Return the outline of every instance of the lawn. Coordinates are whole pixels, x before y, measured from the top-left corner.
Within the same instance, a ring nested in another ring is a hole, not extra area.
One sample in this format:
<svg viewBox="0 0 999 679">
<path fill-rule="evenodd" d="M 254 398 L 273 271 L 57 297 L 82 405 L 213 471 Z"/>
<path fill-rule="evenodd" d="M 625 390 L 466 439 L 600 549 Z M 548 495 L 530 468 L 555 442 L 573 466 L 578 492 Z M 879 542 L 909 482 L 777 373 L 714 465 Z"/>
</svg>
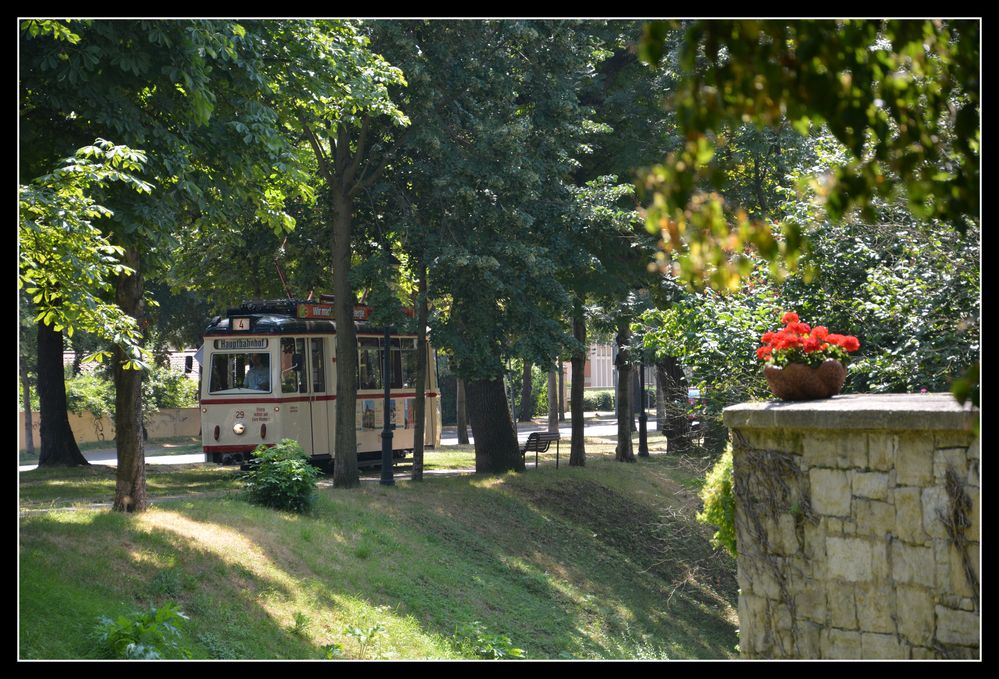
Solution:
<svg viewBox="0 0 999 679">
<path fill-rule="evenodd" d="M 92 658 L 98 616 L 126 614 L 175 601 L 190 618 L 183 627 L 183 641 L 195 658 L 322 658 L 331 647 L 345 658 L 475 658 L 501 647 L 521 648 L 529 658 L 731 658 L 737 656 L 735 562 L 708 546 L 709 530 L 694 521 L 699 460 L 655 454 L 632 465 L 613 462 L 611 441 L 589 442 L 587 467 L 554 469 L 553 460 L 523 474 L 428 476 L 423 483 L 400 482 L 389 488 L 368 480 L 352 491 L 321 486 L 314 509 L 303 517 L 246 504 L 234 470 L 207 466 L 148 469 L 153 509 L 137 517 L 84 508 L 37 512 L 41 506 L 109 499 L 114 478 L 98 468 L 21 473 L 22 509 L 20 527 L 20 657 L 25 658 Z M 444 466 L 473 461 L 470 449 L 445 452 Z M 184 488 L 195 488 L 202 494 L 171 500 Z M 440 453 L 427 451 L 428 468 Z"/>
</svg>

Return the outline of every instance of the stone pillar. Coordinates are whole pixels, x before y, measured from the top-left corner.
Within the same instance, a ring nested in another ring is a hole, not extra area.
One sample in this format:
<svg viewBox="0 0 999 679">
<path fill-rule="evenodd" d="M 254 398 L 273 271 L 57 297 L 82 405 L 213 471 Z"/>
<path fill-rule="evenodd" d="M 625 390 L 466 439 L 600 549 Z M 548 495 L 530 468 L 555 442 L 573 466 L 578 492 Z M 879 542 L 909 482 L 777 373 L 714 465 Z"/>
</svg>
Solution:
<svg viewBox="0 0 999 679">
<path fill-rule="evenodd" d="M 887 395 L 847 395 L 817 401 L 749 403 L 725 408 L 724 419 L 733 436 L 739 588 L 740 650 L 745 658 L 978 658 L 980 654 L 980 504 L 978 412 L 961 406 L 948 394 L 895 394 Z"/>
</svg>

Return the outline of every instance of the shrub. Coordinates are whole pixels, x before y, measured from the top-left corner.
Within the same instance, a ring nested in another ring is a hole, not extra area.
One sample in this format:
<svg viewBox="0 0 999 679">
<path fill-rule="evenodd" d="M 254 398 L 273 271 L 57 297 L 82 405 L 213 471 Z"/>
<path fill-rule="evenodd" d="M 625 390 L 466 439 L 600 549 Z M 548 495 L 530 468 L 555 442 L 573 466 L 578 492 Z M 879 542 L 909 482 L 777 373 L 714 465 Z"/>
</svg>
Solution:
<svg viewBox="0 0 999 679">
<path fill-rule="evenodd" d="M 583 401 L 584 407 L 584 411 L 613 411 L 615 407 L 613 390 L 608 389 L 602 390 L 594 390 L 584 391 Z"/>
<path fill-rule="evenodd" d="M 718 529 L 711 541 L 715 547 L 723 546 L 732 556 L 736 556 L 735 505 L 732 449 L 730 445 L 719 460 L 706 476 L 704 485 L 700 493 L 700 497 L 704 504 L 704 510 L 695 517 L 699 522 L 714 526 Z"/>
<path fill-rule="evenodd" d="M 455 635 L 464 652 L 470 651 L 475 657 L 485 659 L 524 659 L 528 657 L 524 649 L 514 646 L 510 637 L 502 634 L 496 634 L 489 632 L 481 622 L 476 621 L 460 626 L 456 631 Z"/>
<path fill-rule="evenodd" d="M 245 485 L 249 492 L 251 502 L 278 509 L 293 511 L 301 513 L 310 508 L 320 471 L 311 465 L 305 452 L 295 440 L 283 439 L 278 445 L 270 448 L 259 446 L 254 452 L 254 457 L 250 463 L 250 469 L 245 480 Z"/>
<path fill-rule="evenodd" d="M 102 615 L 97 631 L 98 635 L 98 653 L 102 658 L 123 659 L 159 659 L 172 657 L 191 658 L 191 652 L 180 644 L 181 635 L 179 628 L 182 620 L 186 620 L 187 616 L 177 608 L 176 604 L 169 602 L 158 608 L 151 608 L 148 612 L 119 617 L 115 620 Z"/>
</svg>

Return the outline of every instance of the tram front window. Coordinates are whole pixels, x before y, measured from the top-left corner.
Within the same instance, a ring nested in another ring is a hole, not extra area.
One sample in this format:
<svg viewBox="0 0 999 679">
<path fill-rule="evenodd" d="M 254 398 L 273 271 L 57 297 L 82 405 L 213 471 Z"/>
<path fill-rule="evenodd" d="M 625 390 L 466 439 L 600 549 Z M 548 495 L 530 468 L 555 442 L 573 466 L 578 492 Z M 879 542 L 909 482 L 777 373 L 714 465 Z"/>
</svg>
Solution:
<svg viewBox="0 0 999 679">
<path fill-rule="evenodd" d="M 271 392 L 270 377 L 270 366 L 269 353 L 240 353 L 217 353 L 212 356 L 210 390 L 211 394 L 248 390 L 267 393 Z"/>
</svg>

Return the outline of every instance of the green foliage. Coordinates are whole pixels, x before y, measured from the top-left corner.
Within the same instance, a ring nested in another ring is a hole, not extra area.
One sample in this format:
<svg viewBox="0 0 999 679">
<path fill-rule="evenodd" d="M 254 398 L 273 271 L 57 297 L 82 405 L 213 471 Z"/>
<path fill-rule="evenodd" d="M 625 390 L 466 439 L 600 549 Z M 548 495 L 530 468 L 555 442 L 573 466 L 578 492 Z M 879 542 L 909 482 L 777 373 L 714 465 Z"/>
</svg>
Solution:
<svg viewBox="0 0 999 679">
<path fill-rule="evenodd" d="M 527 653 L 522 649 L 513 645 L 512 639 L 508 635 L 490 633 L 480 621 L 473 621 L 472 623 L 464 624 L 457 629 L 455 635 L 461 645 L 468 648 L 476 658 L 500 660 L 509 659 L 527 659 Z"/>
<path fill-rule="evenodd" d="M 612 389 L 602 389 L 600 390 L 585 390 L 583 397 L 584 411 L 613 411 L 615 408 L 614 400 L 615 394 Z"/>
<path fill-rule="evenodd" d="M 735 503 L 732 447 L 730 445 L 723 455 L 705 477 L 704 485 L 699 495 L 704 505 L 703 511 L 697 514 L 697 520 L 702 523 L 718 528 L 712 539 L 712 544 L 716 547 L 724 547 L 734 558 L 737 554 L 735 519 Z"/>
<path fill-rule="evenodd" d="M 94 223 L 98 218 L 110 218 L 114 213 L 97 203 L 93 196 L 96 191 L 114 182 L 122 183 L 143 194 L 150 193 L 152 187 L 134 176 L 147 160 L 143 153 L 98 138 L 93 145 L 79 149 L 73 157 L 64 159 L 56 170 L 19 187 L 19 287 L 28 294 L 37 312 L 35 319 L 71 337 L 78 328 L 120 345 L 129 358 L 124 367 L 137 370 L 144 365 L 137 322 L 118 307 L 103 300 L 103 296 L 110 291 L 116 276 L 134 272 L 119 262 L 124 249 L 112 244 Z M 101 361 L 109 352 L 99 352 L 94 358 Z"/>
<path fill-rule="evenodd" d="M 385 631 L 384 625 L 376 624 L 368 627 L 363 628 L 353 625 L 347 626 L 344 630 L 344 634 L 354 639 L 357 646 L 356 659 L 365 659 L 370 643 L 381 633 Z"/>
<path fill-rule="evenodd" d="M 309 617 L 300 611 L 295 611 L 294 616 L 294 623 L 291 630 L 292 634 L 301 637 L 307 636 L 308 629 L 311 623 Z"/>
<path fill-rule="evenodd" d="M 191 658 L 190 650 L 181 644 L 181 633 L 179 628 L 188 617 L 172 602 L 168 602 L 158 608 L 151 608 L 148 612 L 135 614 L 128 616 L 123 615 L 113 620 L 102 615 L 97 631 L 98 646 L 97 651 L 101 658 L 147 660 L 171 658 Z"/>
<path fill-rule="evenodd" d="M 167 366 L 153 365 L 144 376 L 142 388 L 143 398 L 143 405 L 151 412 L 161 409 L 172 408 L 186 408 L 196 406 L 198 402 L 198 383 L 183 373 Z"/>
<path fill-rule="evenodd" d="M 740 20 L 649 26 L 641 50 L 648 63 L 658 64 L 676 29 L 683 37 L 677 58 L 679 67 L 686 75 L 671 100 L 688 144 L 647 174 L 648 229 L 661 234 L 677 257 L 678 270 L 693 284 L 732 288 L 748 273 L 749 261 L 742 257 L 742 246 L 751 245 L 769 262 L 792 261 L 801 251 L 801 222 L 785 221 L 780 239 L 766 220 L 747 218 L 745 202 L 727 203 L 719 194 L 704 190 L 704 183 L 721 187 L 724 178 L 717 154 L 735 127 L 748 122 L 774 130 L 789 124 L 804 135 L 814 126 L 825 125 L 849 155 L 823 179 L 819 197 L 828 216 L 837 222 L 858 208 L 866 221 L 872 221 L 877 202 L 901 194 L 916 218 L 950 223 L 961 232 L 978 222 L 980 130 L 979 93 L 979 22 L 924 20 L 774 21 Z"/>
<path fill-rule="evenodd" d="M 278 509 L 302 513 L 311 507 L 318 477 L 320 473 L 318 469 L 309 464 L 308 457 L 302 448 L 295 440 L 283 439 L 277 446 L 271 447 L 259 446 L 255 451 L 245 481 L 245 485 L 249 492 L 251 502 Z"/>
<path fill-rule="evenodd" d="M 105 376 L 95 372 L 88 372 L 66 378 L 67 407 L 69 411 L 78 414 L 89 413 L 96 418 L 113 416 L 115 409 L 115 391 L 113 382 Z"/>
</svg>

